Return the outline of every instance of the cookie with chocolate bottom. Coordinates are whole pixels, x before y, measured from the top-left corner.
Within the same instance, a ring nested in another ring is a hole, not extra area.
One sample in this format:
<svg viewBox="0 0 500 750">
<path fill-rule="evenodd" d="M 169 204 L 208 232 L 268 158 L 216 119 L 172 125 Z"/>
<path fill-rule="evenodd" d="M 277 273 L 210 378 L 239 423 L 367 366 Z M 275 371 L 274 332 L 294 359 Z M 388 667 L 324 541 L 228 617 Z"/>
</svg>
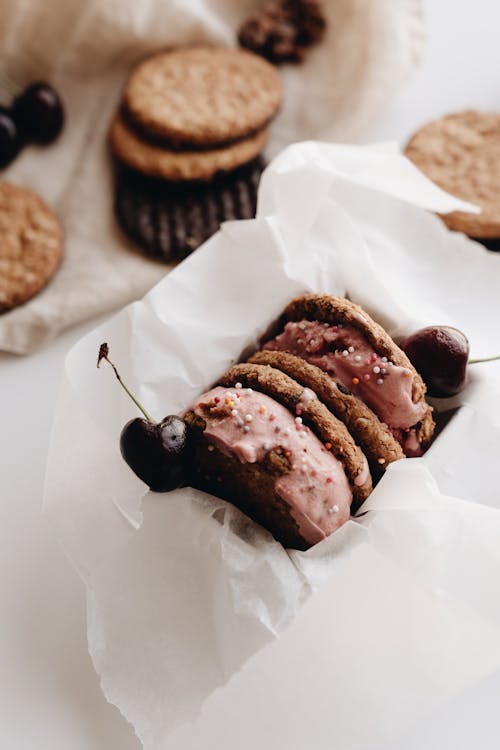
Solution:
<svg viewBox="0 0 500 750">
<path fill-rule="evenodd" d="M 249 219 L 255 216 L 259 180 L 265 165 L 260 158 L 228 174 L 220 175 L 209 182 L 177 183 L 148 177 L 122 167 L 118 167 L 115 182 L 115 212 L 122 230 L 146 255 L 167 262 L 183 259 L 217 231 L 224 220 Z"/>
</svg>

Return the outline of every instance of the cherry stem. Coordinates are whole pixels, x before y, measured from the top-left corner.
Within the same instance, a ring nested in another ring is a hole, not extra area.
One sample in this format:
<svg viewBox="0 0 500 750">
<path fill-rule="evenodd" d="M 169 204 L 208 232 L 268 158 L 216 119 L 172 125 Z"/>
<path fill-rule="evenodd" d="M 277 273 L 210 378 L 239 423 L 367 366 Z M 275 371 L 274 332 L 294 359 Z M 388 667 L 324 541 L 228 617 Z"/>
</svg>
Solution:
<svg viewBox="0 0 500 750">
<path fill-rule="evenodd" d="M 116 377 L 122 387 L 143 414 L 146 419 L 152 424 L 156 424 L 156 422 L 140 403 L 123 381 L 114 363 L 109 358 L 109 348 L 107 342 L 100 345 L 97 362 L 97 367 L 100 367 L 101 360 L 105 360 L 113 369 Z"/>
<path fill-rule="evenodd" d="M 4 73 L 0 73 L 0 86 L 6 90 L 8 94 L 13 96 L 17 96 L 21 93 L 22 89 Z"/>
<path fill-rule="evenodd" d="M 499 355 L 487 358 L 471 359 L 467 361 L 469 365 L 498 360 L 500 359 L 500 355 Z"/>
</svg>

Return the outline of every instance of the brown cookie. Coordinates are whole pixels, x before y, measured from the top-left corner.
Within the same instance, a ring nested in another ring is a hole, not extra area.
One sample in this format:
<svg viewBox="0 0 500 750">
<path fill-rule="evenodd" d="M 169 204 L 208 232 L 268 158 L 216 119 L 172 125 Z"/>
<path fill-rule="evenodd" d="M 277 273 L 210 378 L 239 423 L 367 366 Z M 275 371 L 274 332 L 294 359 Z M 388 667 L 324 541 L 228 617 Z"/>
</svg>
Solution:
<svg viewBox="0 0 500 750">
<path fill-rule="evenodd" d="M 249 361 L 256 364 L 268 365 L 285 373 L 303 386 L 312 390 L 324 405 L 340 420 L 344 423 L 357 444 L 361 448 L 369 463 L 372 476 L 380 475 L 386 468 L 388 464 L 404 457 L 403 450 L 392 434 L 389 428 L 379 420 L 372 410 L 357 397 L 340 386 L 328 375 L 319 368 L 308 363 L 303 359 L 288 353 L 275 351 L 262 351 L 254 354 Z"/>
<path fill-rule="evenodd" d="M 34 191 L 6 182 L 0 182 L 0 312 L 6 311 L 27 301 L 39 292 L 49 281 L 59 265 L 63 251 L 63 234 L 61 226 L 56 216 L 46 203 Z"/>
<path fill-rule="evenodd" d="M 235 142 L 222 148 L 218 148 L 205 151 L 197 150 L 185 151 L 173 150 L 156 142 L 149 142 L 135 131 L 125 120 L 121 114 L 117 114 L 112 123 L 110 133 L 110 142 L 113 153 L 122 163 L 146 175 L 163 178 L 172 181 L 208 181 L 220 172 L 229 172 L 257 157 L 263 149 L 267 140 L 267 130 L 260 130 L 249 137 Z"/>
<path fill-rule="evenodd" d="M 472 237 L 493 239 L 500 238 L 500 206 L 498 198 L 500 191 L 500 114 L 476 111 L 465 111 L 437 119 L 421 128 L 410 140 L 405 150 L 405 155 L 434 182 L 449 193 L 479 206 L 482 210 L 481 214 L 458 212 L 443 215 L 442 219 L 450 229 L 461 231 Z"/>
<path fill-rule="evenodd" d="M 286 308 L 282 317 L 282 322 L 307 320 L 316 321 L 321 323 L 349 325 L 359 330 L 380 358 L 385 357 L 395 365 L 405 368 L 410 371 L 412 378 L 412 399 L 413 403 L 425 402 L 426 387 L 420 375 L 415 369 L 406 355 L 395 343 L 382 327 L 371 318 L 361 307 L 347 299 L 325 294 L 317 294 L 313 293 L 304 295 L 293 300 Z M 431 407 L 427 405 L 425 415 L 416 427 L 416 435 L 423 449 L 427 447 L 432 437 L 434 430 L 434 422 Z"/>
<path fill-rule="evenodd" d="M 307 400 L 303 399 L 305 388 L 283 372 L 269 366 L 250 363 L 244 363 L 233 366 L 219 381 L 222 386 L 232 387 L 239 381 L 243 387 L 249 387 L 266 394 L 283 405 L 293 413 L 300 409 L 300 416 L 304 424 L 310 428 L 330 450 L 341 462 L 353 490 L 353 496 L 356 504 L 361 504 L 368 496 L 372 489 L 371 477 L 367 471 L 365 458 L 344 424 L 335 417 L 318 398 Z"/>
<path fill-rule="evenodd" d="M 263 160 L 258 159 L 229 173 L 220 175 L 208 182 L 174 182 L 148 177 L 123 167 L 117 170 L 115 189 L 115 210 L 118 221 L 124 232 L 148 255 L 163 261 L 174 261 L 183 259 L 218 230 L 222 222 L 237 219 L 249 219 L 255 216 L 258 184 L 264 165 Z"/>
<path fill-rule="evenodd" d="M 272 0 L 254 11 L 244 22 L 238 33 L 238 40 L 242 46 L 264 57 L 273 63 L 294 62 L 302 62 L 307 48 L 319 41 L 323 36 L 327 25 L 322 4 L 317 0 Z"/>
<path fill-rule="evenodd" d="M 258 56 L 246 51 L 220 47 L 193 47 L 176 49 L 157 54 L 140 63 L 131 74 L 124 93 L 124 104 L 132 120 L 147 133 L 167 139 L 175 146 L 213 147 L 246 137 L 265 126 L 278 111 L 282 98 L 282 83 L 274 67 Z"/>
</svg>

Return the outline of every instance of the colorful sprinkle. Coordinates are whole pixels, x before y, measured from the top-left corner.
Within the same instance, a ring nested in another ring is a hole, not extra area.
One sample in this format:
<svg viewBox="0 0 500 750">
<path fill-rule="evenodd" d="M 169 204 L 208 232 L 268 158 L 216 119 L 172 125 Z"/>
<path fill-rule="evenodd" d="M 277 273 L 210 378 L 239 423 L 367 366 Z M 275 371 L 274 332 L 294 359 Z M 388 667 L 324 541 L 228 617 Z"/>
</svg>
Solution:
<svg viewBox="0 0 500 750">
<path fill-rule="evenodd" d="M 380 465 L 382 465 L 386 463 L 386 459 L 382 457 L 379 457 L 377 460 Z"/>
<path fill-rule="evenodd" d="M 267 451 L 271 450 L 272 446 L 272 444 L 267 442 L 264 442 L 263 447 L 263 449 Z"/>
<path fill-rule="evenodd" d="M 246 422 L 250 422 L 253 421 L 253 418 L 251 414 L 246 414 L 245 416 L 245 420 Z"/>
<path fill-rule="evenodd" d="M 377 355 L 376 353 L 372 353 L 371 356 L 371 361 L 374 362 L 377 360 Z"/>
<path fill-rule="evenodd" d="M 258 410 L 260 414 L 264 414 L 267 410 L 265 406 L 261 405 L 262 406 L 259 406 Z"/>
<path fill-rule="evenodd" d="M 231 415 L 233 416 L 237 416 L 238 415 L 238 411 L 237 410 L 233 408 L 231 411 Z"/>
<path fill-rule="evenodd" d="M 301 417 L 299 416 L 298 415 L 295 419 L 295 422 L 298 424 L 302 424 L 303 421 Z"/>
<path fill-rule="evenodd" d="M 275 415 L 272 413 L 270 413 L 269 416 L 269 421 L 274 421 L 275 419 Z"/>
<path fill-rule="evenodd" d="M 302 414 L 302 407 L 301 409 L 298 405 L 296 408 L 296 414 L 298 414 L 298 415 Z"/>
<path fill-rule="evenodd" d="M 382 385 L 384 382 L 385 381 L 381 378 L 378 378 L 380 379 L 376 379 L 378 380 L 376 381 L 378 385 Z"/>
<path fill-rule="evenodd" d="M 362 358 L 360 355 L 355 355 L 354 359 L 356 362 L 360 362 Z"/>
<path fill-rule="evenodd" d="M 342 352 L 342 356 L 345 357 L 347 357 L 349 354 L 348 350 L 343 350 Z"/>
<path fill-rule="evenodd" d="M 208 444 L 208 450 L 209 452 L 213 452 L 214 450 L 214 446 L 210 444 L 209 446 Z"/>
<path fill-rule="evenodd" d="M 356 385 L 360 383 L 359 378 L 355 377 L 353 377 L 352 380 L 352 384 Z"/>
<path fill-rule="evenodd" d="M 332 477 L 327 477 L 326 482 L 327 484 L 328 482 L 328 484 L 333 482 L 333 481 Z"/>
<path fill-rule="evenodd" d="M 276 433 L 279 433 L 281 429 L 282 428 L 278 425 L 276 425 L 274 429 L 275 434 Z"/>
<path fill-rule="evenodd" d="M 218 397 L 214 397 L 214 401 L 217 405 L 220 401 L 220 398 Z"/>
<path fill-rule="evenodd" d="M 323 445 L 325 445 L 326 450 L 331 450 L 332 446 L 333 445 L 329 442 L 327 442 Z"/>
<path fill-rule="evenodd" d="M 365 381 L 369 381 L 370 379 L 370 374 L 366 373 L 363 377 Z"/>
<path fill-rule="evenodd" d="M 242 386 L 241 382 L 237 382 L 235 385 L 236 390 L 237 389 L 241 389 L 242 387 Z"/>
<path fill-rule="evenodd" d="M 353 346 L 349 346 L 348 349 L 349 353 L 353 353 L 354 352 L 354 348 Z"/>
<path fill-rule="evenodd" d="M 332 507 L 328 509 L 328 513 L 333 514 L 334 514 L 339 512 L 339 508 L 337 505 L 333 505 Z"/>
<path fill-rule="evenodd" d="M 244 425 L 246 426 L 243 426 L 243 431 L 244 433 L 248 433 L 250 431 L 250 427 L 248 425 Z"/>
<path fill-rule="evenodd" d="M 373 373 L 377 374 L 380 373 L 380 367 L 378 366 L 374 366 L 373 369 Z"/>
</svg>

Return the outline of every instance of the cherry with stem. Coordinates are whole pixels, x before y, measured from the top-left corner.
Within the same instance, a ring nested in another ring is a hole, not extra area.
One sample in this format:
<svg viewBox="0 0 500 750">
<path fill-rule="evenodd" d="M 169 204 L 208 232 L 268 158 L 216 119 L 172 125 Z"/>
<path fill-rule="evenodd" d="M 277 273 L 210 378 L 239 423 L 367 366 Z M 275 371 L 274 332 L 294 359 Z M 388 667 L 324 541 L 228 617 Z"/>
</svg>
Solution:
<svg viewBox="0 0 500 750">
<path fill-rule="evenodd" d="M 184 421 L 176 415 L 168 415 L 157 423 L 123 381 L 116 366 L 109 357 L 109 345 L 103 342 L 98 351 L 97 368 L 103 359 L 111 366 L 120 385 L 144 416 L 131 419 L 123 428 L 120 437 L 120 448 L 122 456 L 134 473 L 154 491 L 160 492 L 169 491 L 185 484 L 190 455 L 188 428 Z"/>
</svg>

